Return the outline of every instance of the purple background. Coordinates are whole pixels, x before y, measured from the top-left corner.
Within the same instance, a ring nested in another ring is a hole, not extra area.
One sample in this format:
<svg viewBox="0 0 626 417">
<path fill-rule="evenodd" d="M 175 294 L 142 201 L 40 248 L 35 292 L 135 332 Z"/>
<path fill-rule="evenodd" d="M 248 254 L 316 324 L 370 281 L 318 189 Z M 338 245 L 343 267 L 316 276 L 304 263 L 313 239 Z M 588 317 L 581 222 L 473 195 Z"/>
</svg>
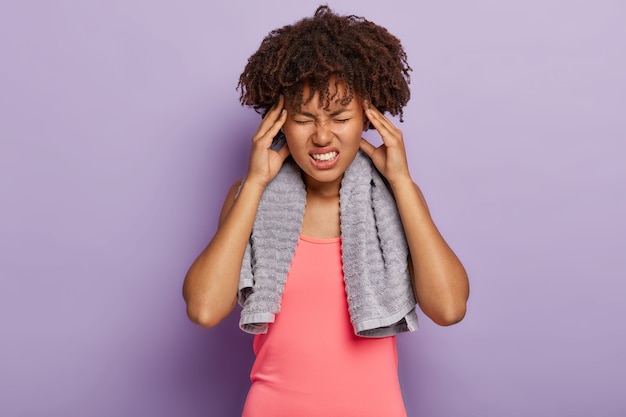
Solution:
<svg viewBox="0 0 626 417">
<path fill-rule="evenodd" d="M 100 0 L 3 2 L 0 9 L 0 416 L 237 416 L 248 388 L 252 338 L 237 329 L 237 312 L 213 331 L 196 327 L 186 320 L 180 286 L 187 268 L 212 235 L 227 187 L 245 172 L 249 140 L 260 119 L 252 110 L 239 107 L 235 84 L 246 61 L 268 31 L 313 13 L 318 2 L 270 1 L 256 2 L 230 1 L 214 6 L 204 1 L 157 2 Z M 385 26 L 402 39 L 413 67 L 412 98 L 402 123 L 413 176 L 422 187 L 438 225 L 469 271 L 472 289 L 467 318 L 454 328 L 439 328 L 422 315 L 420 332 L 399 337 L 402 385 L 409 415 L 435 417 L 626 416 L 625 256 L 626 168 L 626 31 L 623 1 L 414 1 L 356 2 L 345 0 L 330 3 L 337 12 L 363 15 Z"/>
</svg>

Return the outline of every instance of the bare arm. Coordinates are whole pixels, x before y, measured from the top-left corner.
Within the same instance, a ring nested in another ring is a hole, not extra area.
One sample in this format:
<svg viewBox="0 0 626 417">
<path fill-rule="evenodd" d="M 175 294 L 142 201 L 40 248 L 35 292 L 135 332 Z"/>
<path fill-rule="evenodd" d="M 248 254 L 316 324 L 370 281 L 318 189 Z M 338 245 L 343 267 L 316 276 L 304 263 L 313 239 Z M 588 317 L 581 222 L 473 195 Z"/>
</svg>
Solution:
<svg viewBox="0 0 626 417">
<path fill-rule="evenodd" d="M 469 294 L 469 284 L 467 274 L 460 261 L 442 237 L 431 217 L 425 200 L 419 188 L 410 178 L 402 134 L 392 123 L 377 110 L 371 106 L 366 113 L 368 118 L 383 138 L 383 143 L 378 149 L 363 139 L 360 148 L 369 155 L 378 169 L 387 178 L 394 194 L 409 247 L 411 260 L 409 266 L 412 271 L 413 283 L 416 298 L 421 310 L 436 323 L 442 325 L 451 325 L 462 320 L 466 311 L 466 304 Z"/>
<path fill-rule="evenodd" d="M 430 215 L 426 203 L 418 186 L 411 181 L 393 183 L 392 187 L 410 249 L 414 291 L 420 308 L 436 323 L 442 325 L 449 325 L 454 324 L 462 320 L 466 311 L 466 303 L 469 293 L 469 285 L 466 271 L 457 257 L 441 235 Z"/>
<path fill-rule="evenodd" d="M 235 197 L 239 183 L 232 186 L 223 205 L 218 228 L 210 243 L 192 264 L 185 278 L 183 286 L 183 296 L 187 305 L 187 314 L 193 322 L 206 327 L 215 326 L 231 312 L 236 302 L 240 270 L 247 242 L 251 233 L 258 205 L 265 187 L 278 172 L 289 152 L 286 146 L 277 152 L 269 149 L 272 140 L 286 119 L 286 114 L 283 110 L 283 99 L 267 114 L 253 138 L 250 162 L 247 175 L 237 199 Z"/>
<path fill-rule="evenodd" d="M 245 183 L 238 198 L 234 199 L 239 184 L 234 185 L 229 192 L 223 207 L 217 232 L 209 244 L 193 263 L 186 276 L 183 287 L 183 295 L 187 305 L 187 314 L 193 322 L 208 327 L 215 326 L 228 315 L 235 305 L 238 289 L 239 275 L 247 241 L 250 235 L 258 203 L 263 190 Z"/>
</svg>

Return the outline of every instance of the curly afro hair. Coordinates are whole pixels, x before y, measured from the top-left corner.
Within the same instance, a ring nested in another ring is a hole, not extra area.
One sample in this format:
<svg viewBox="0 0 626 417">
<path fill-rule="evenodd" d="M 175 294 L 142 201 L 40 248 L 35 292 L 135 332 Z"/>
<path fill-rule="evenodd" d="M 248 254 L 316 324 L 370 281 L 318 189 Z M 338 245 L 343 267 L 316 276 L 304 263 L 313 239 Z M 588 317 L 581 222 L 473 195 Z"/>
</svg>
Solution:
<svg viewBox="0 0 626 417">
<path fill-rule="evenodd" d="M 399 39 L 380 26 L 361 17 L 337 15 L 326 5 L 318 7 L 312 18 L 305 18 L 293 24 L 274 30 L 267 35 L 256 52 L 250 57 L 238 84 L 241 104 L 251 106 L 263 116 L 283 95 L 290 106 L 297 108 L 309 102 L 317 92 L 326 109 L 332 100 L 346 106 L 355 95 L 368 101 L 382 112 L 386 112 L 403 117 L 402 109 L 410 98 L 409 82 L 411 69 L 407 61 L 407 57 Z M 345 82 L 346 87 L 342 96 L 338 96 L 339 88 L 329 89 L 329 82 L 332 78 L 337 83 Z M 304 86 L 310 87 L 310 94 L 304 98 Z"/>
</svg>

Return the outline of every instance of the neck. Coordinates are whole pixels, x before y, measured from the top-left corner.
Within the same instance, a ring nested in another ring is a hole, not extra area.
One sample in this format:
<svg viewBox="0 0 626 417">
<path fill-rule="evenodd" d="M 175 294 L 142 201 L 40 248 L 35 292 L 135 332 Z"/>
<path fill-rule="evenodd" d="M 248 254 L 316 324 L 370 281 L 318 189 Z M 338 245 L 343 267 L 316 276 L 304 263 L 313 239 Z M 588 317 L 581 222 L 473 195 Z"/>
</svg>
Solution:
<svg viewBox="0 0 626 417">
<path fill-rule="evenodd" d="M 303 179 L 307 193 L 307 196 L 313 196 L 325 198 L 334 198 L 339 196 L 339 192 L 341 185 L 341 178 L 335 181 L 329 183 L 316 181 L 307 176 L 303 173 Z"/>
</svg>

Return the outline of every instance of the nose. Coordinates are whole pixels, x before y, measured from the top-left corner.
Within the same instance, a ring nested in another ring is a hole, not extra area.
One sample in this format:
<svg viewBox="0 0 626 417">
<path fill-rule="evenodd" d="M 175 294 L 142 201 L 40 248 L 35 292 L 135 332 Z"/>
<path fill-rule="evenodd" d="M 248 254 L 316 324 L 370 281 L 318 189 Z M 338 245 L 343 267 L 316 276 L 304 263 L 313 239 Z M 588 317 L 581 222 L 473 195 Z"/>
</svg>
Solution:
<svg viewBox="0 0 626 417">
<path fill-rule="evenodd" d="M 316 124 L 316 130 L 315 134 L 313 138 L 313 143 L 317 146 L 321 147 L 330 145 L 332 141 L 332 133 L 329 127 L 328 121 L 321 121 Z"/>
</svg>

